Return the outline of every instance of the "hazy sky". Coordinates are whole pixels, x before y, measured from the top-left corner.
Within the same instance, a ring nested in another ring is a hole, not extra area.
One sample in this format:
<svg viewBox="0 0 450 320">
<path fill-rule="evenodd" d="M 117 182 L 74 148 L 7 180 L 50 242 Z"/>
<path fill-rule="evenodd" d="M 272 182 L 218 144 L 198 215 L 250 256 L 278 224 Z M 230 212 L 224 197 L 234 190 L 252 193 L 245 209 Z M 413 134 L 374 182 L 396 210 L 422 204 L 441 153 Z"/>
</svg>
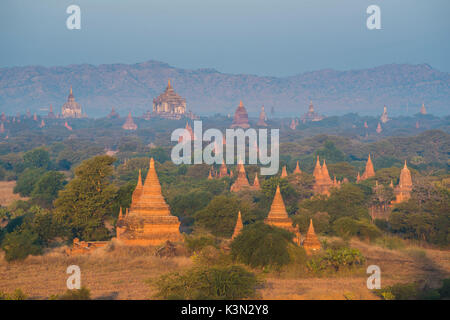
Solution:
<svg viewBox="0 0 450 320">
<path fill-rule="evenodd" d="M 86 63 L 94 64 L 115 63 L 133 63 L 151 60 L 159 60 L 181 68 L 213 68 L 222 72 L 282 76 L 326 68 L 344 70 L 370 67 L 391 63 L 427 63 L 442 71 L 450 71 L 450 0 L 192 0 L 0 0 L 0 67 L 31 65 L 43 65 L 47 66 Z M 66 9 L 71 3 L 81 7 L 81 30 L 67 30 L 66 25 Z M 381 30 L 368 30 L 366 26 L 366 9 L 371 3 L 381 7 Z"/>
</svg>

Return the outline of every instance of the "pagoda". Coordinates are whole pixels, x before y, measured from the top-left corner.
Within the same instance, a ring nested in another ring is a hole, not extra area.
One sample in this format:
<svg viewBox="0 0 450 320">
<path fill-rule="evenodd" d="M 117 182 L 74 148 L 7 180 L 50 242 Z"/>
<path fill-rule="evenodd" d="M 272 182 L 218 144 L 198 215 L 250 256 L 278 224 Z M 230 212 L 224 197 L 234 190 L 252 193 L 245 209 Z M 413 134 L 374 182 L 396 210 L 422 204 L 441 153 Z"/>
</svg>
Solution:
<svg viewBox="0 0 450 320">
<path fill-rule="evenodd" d="M 4 133 L 5 132 L 5 128 L 3 122 L 1 122 L 0 125 L 0 133 Z"/>
<path fill-rule="evenodd" d="M 135 124 L 131 115 L 131 111 L 130 111 L 127 117 L 125 122 L 122 127 L 125 130 L 137 130 L 137 125 Z"/>
<path fill-rule="evenodd" d="M 300 245 L 300 239 L 301 235 L 297 228 L 293 227 L 292 222 L 287 213 L 284 202 L 281 195 L 279 186 L 278 184 L 275 194 L 269 213 L 267 217 L 264 221 L 266 224 L 284 229 L 294 234 L 295 236 L 293 240 L 297 245 Z"/>
<path fill-rule="evenodd" d="M 182 241 L 183 238 L 179 230 L 180 223 L 177 217 L 171 215 L 170 210 L 161 192 L 161 186 L 156 172 L 154 159 L 151 157 L 148 174 L 142 186 L 138 177 L 138 184 L 132 196 L 132 202 L 129 210 L 123 218 L 117 221 L 117 238 L 125 244 L 131 245 L 158 246 L 168 241 L 175 242 Z"/>
<path fill-rule="evenodd" d="M 404 166 L 400 174 L 399 184 L 394 188 L 394 194 L 396 198 L 392 203 L 396 204 L 409 200 L 411 196 L 411 193 L 413 186 L 411 175 L 410 171 L 407 166 L 406 159 L 404 165 Z"/>
<path fill-rule="evenodd" d="M 262 106 L 258 122 L 257 121 L 257 126 L 266 127 L 269 125 L 266 122 L 267 120 L 267 116 L 265 112 L 264 106 Z"/>
<path fill-rule="evenodd" d="M 160 117 L 171 119 L 181 119 L 181 116 L 186 113 L 186 100 L 177 94 L 174 90 L 169 79 L 168 84 L 164 92 L 157 97 L 153 101 L 153 113 Z"/>
<path fill-rule="evenodd" d="M 384 106 L 383 112 L 380 118 L 380 121 L 383 123 L 385 123 L 389 121 L 390 119 L 389 120 L 387 112 L 387 108 L 388 107 Z"/>
<path fill-rule="evenodd" d="M 120 117 L 118 113 L 117 114 L 114 108 L 115 107 L 112 107 L 111 111 L 107 116 L 108 119 L 114 119 L 114 118 L 118 119 Z"/>
<path fill-rule="evenodd" d="M 299 161 L 297 161 L 296 166 L 296 167 L 293 172 L 293 174 L 301 174 L 302 172 L 299 166 Z"/>
<path fill-rule="evenodd" d="M 255 176 L 254 181 L 252 186 L 253 190 L 260 190 L 260 185 L 258 177 L 258 174 L 255 174 Z"/>
<path fill-rule="evenodd" d="M 324 117 L 315 112 L 314 107 L 312 103 L 312 101 L 310 101 L 309 109 L 307 113 L 304 114 L 301 118 L 301 119 L 303 122 L 304 123 L 308 121 L 320 121 L 324 119 Z"/>
<path fill-rule="evenodd" d="M 421 109 L 420 108 L 420 112 L 422 115 L 426 115 L 427 113 L 424 103 L 423 102 Z"/>
<path fill-rule="evenodd" d="M 189 133 L 189 136 L 187 141 L 191 141 L 195 140 L 195 136 L 191 127 L 188 122 L 186 122 L 185 131 L 186 129 Z M 185 136 L 181 135 L 180 134 L 178 142 L 180 143 L 183 142 L 184 137 Z"/>
<path fill-rule="evenodd" d="M 231 187 L 230 191 L 233 192 L 237 192 L 245 188 L 251 187 L 248 181 L 243 163 L 240 161 L 238 164 L 238 173 L 237 178 Z"/>
<path fill-rule="evenodd" d="M 51 104 L 50 103 L 49 111 L 47 115 L 47 118 L 52 119 L 56 118 L 55 114 L 53 112 L 53 108 Z"/>
<path fill-rule="evenodd" d="M 380 123 L 378 123 L 378 125 L 376 129 L 376 131 L 379 135 L 382 131 L 382 128 Z"/>
<path fill-rule="evenodd" d="M 0 117 L 0 121 L 4 122 L 8 119 L 7 118 L 4 112 L 2 112 Z"/>
<path fill-rule="evenodd" d="M 321 249 L 321 245 L 316 234 L 315 233 L 313 225 L 312 219 L 310 219 L 310 224 L 304 241 L 303 242 L 303 246 L 307 254 L 310 255 L 315 252 L 320 250 Z"/>
<path fill-rule="evenodd" d="M 365 180 L 375 176 L 375 173 L 374 168 L 372 163 L 370 154 L 369 154 L 364 173 L 363 174 L 360 178 L 360 180 Z"/>
<path fill-rule="evenodd" d="M 39 127 L 42 128 L 45 126 L 45 123 L 43 119 L 42 119 L 40 124 Z"/>
<path fill-rule="evenodd" d="M 219 178 L 227 177 L 228 175 L 228 170 L 226 165 L 224 161 L 221 165 L 221 166 L 219 170 Z"/>
<path fill-rule="evenodd" d="M 235 112 L 234 118 L 232 123 L 231 128 L 241 128 L 246 129 L 250 127 L 247 112 L 241 100 L 239 104 L 239 105 Z"/>
<path fill-rule="evenodd" d="M 281 178 L 286 178 L 288 176 L 286 166 L 284 166 L 282 167 Z"/>
<path fill-rule="evenodd" d="M 235 239 L 241 232 L 243 228 L 242 217 L 241 218 L 241 213 L 239 210 L 237 220 L 232 237 L 231 238 L 231 239 Z"/>
<path fill-rule="evenodd" d="M 315 183 L 313 187 L 313 190 L 315 194 L 320 194 L 329 195 L 330 193 L 329 191 L 333 183 L 329 175 L 325 160 L 324 159 L 323 166 L 321 166 L 320 161 L 318 155 L 316 165 L 313 172 L 313 175 L 315 179 Z"/>
<path fill-rule="evenodd" d="M 292 119 L 291 123 L 289 127 L 291 128 L 289 129 L 295 130 L 296 128 L 296 123 L 294 119 Z"/>
<path fill-rule="evenodd" d="M 70 87 L 70 90 L 67 102 L 63 105 L 61 109 L 61 113 L 63 118 L 82 118 L 83 116 L 82 112 L 81 105 L 76 102 L 73 94 L 72 87 Z"/>
</svg>

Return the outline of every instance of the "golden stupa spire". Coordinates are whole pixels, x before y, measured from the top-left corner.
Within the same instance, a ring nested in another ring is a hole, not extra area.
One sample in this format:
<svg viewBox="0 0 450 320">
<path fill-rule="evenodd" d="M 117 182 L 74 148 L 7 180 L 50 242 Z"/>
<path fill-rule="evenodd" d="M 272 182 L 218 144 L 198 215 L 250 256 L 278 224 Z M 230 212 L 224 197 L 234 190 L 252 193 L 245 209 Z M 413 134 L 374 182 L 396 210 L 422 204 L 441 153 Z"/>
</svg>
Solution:
<svg viewBox="0 0 450 320">
<path fill-rule="evenodd" d="M 238 215 L 238 216 L 234 231 L 232 237 L 232 239 L 236 238 L 240 233 L 243 228 L 242 217 L 241 218 L 241 213 L 239 210 Z"/>
<path fill-rule="evenodd" d="M 282 169 L 281 178 L 286 178 L 288 176 L 286 166 L 283 166 Z"/>
<path fill-rule="evenodd" d="M 295 168 L 293 173 L 296 174 L 300 174 L 302 173 L 300 168 L 299 167 L 299 161 L 297 161 L 296 166 L 296 168 Z"/>
<path fill-rule="evenodd" d="M 307 232 L 306 237 L 303 243 L 303 246 L 307 253 L 307 254 L 311 254 L 315 251 L 320 250 L 321 246 L 321 245 L 319 241 L 315 232 L 313 224 L 312 219 L 310 219 L 310 224 Z"/>
<path fill-rule="evenodd" d="M 278 184 L 275 194 L 271 207 L 268 217 L 269 219 L 274 218 L 288 218 L 288 216 L 283 199 L 281 194 L 279 185 Z"/>
</svg>

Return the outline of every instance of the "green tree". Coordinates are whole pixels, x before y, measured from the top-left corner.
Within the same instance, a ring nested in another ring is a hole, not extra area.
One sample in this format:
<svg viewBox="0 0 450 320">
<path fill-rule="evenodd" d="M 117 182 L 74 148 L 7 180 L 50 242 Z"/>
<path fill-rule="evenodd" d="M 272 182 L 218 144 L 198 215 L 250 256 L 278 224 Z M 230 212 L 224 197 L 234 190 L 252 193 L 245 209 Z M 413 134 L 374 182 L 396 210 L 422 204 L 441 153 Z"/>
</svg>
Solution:
<svg viewBox="0 0 450 320">
<path fill-rule="evenodd" d="M 42 175 L 35 185 L 31 194 L 32 199 L 37 202 L 41 205 L 49 207 L 53 201 L 58 195 L 59 190 L 63 189 L 65 182 L 65 177 L 62 173 L 55 171 L 49 171 Z"/>
<path fill-rule="evenodd" d="M 49 167 L 50 163 L 50 157 L 49 153 L 46 149 L 42 148 L 37 148 L 32 150 L 25 153 L 23 158 L 25 167 L 34 168 L 41 168 L 46 169 Z"/>
<path fill-rule="evenodd" d="M 2 248 L 5 252 L 5 260 L 8 261 L 19 260 L 23 260 L 29 255 L 38 255 L 42 253 L 42 249 L 39 243 L 39 236 L 35 233 L 28 229 L 19 229 L 6 235 L 2 243 Z"/>
<path fill-rule="evenodd" d="M 66 224 L 71 229 L 73 237 L 78 237 L 84 240 L 103 240 L 108 238 L 108 232 L 104 225 L 104 221 L 107 216 L 112 214 L 112 210 L 114 199 L 116 195 L 116 188 L 110 183 L 109 179 L 113 172 L 112 165 L 116 159 L 105 155 L 96 157 L 84 161 L 75 170 L 75 178 L 66 185 L 65 189 L 61 190 L 58 198 L 54 201 L 55 209 L 55 215 L 59 222 Z"/>
<path fill-rule="evenodd" d="M 30 196 L 35 186 L 45 172 L 45 170 L 41 168 L 27 168 L 19 175 L 18 179 L 14 188 L 14 193 L 19 193 L 20 195 L 25 197 Z"/>
</svg>

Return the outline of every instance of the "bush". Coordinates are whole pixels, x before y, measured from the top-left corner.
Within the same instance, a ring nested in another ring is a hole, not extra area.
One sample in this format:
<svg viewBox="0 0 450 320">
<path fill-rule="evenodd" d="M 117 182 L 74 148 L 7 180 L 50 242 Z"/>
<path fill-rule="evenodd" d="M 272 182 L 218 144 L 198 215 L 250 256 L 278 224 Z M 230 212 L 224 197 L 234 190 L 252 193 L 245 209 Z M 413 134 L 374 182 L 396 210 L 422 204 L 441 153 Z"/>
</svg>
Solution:
<svg viewBox="0 0 450 320">
<path fill-rule="evenodd" d="M 307 263 L 307 267 L 310 272 L 316 273 L 320 273 L 328 271 L 332 271 L 336 272 L 344 268 L 350 268 L 362 265 L 365 261 L 365 259 L 359 250 L 350 248 L 342 248 L 337 250 L 327 249 L 323 255 L 314 257 L 309 261 Z"/>
<path fill-rule="evenodd" d="M 333 230 L 335 234 L 345 239 L 347 239 L 353 236 L 357 236 L 361 239 L 371 240 L 371 241 L 381 236 L 381 231 L 374 225 L 367 221 L 363 220 L 356 220 L 349 217 L 343 217 L 336 220 L 333 225 Z"/>
<path fill-rule="evenodd" d="M 24 294 L 21 289 L 17 289 L 11 294 L 10 294 L 3 292 L 0 291 L 0 300 L 25 300 L 28 298 L 27 295 Z"/>
<path fill-rule="evenodd" d="M 449 299 L 450 297 L 450 278 L 448 278 L 443 280 L 443 284 L 441 288 L 438 291 L 442 299 Z"/>
<path fill-rule="evenodd" d="M 28 229 L 22 230 L 17 230 L 10 233 L 6 235 L 2 243 L 2 248 L 5 252 L 5 260 L 9 262 L 15 260 L 23 260 L 29 255 L 36 255 L 41 254 L 42 250 L 41 246 L 39 244 L 39 236 Z"/>
<path fill-rule="evenodd" d="M 90 291 L 90 290 L 85 287 L 81 287 L 80 289 L 67 290 L 64 294 L 60 295 L 54 295 L 50 296 L 51 301 L 52 300 L 91 300 Z"/>
<path fill-rule="evenodd" d="M 289 263 L 290 259 L 289 253 L 287 249 L 288 244 L 292 239 L 293 235 L 285 230 L 269 226 L 263 223 L 256 223 L 244 228 L 239 236 L 234 239 L 231 246 L 233 259 L 240 261 L 252 267 L 264 267 L 268 266 L 278 268 Z"/>
<path fill-rule="evenodd" d="M 178 273 L 173 273 L 165 274 L 155 281 L 150 282 L 158 289 L 156 296 L 166 299 L 187 299 L 191 300 L 196 299 L 220 300 L 241 299 L 255 296 L 256 287 L 259 282 L 254 274 L 239 266 L 230 266 L 228 267 L 194 268 L 182 274 Z"/>
<path fill-rule="evenodd" d="M 213 237 L 209 236 L 190 236 L 186 235 L 185 238 L 185 244 L 190 253 L 193 253 L 199 251 L 208 246 L 212 246 L 217 247 L 216 241 Z"/>
</svg>

